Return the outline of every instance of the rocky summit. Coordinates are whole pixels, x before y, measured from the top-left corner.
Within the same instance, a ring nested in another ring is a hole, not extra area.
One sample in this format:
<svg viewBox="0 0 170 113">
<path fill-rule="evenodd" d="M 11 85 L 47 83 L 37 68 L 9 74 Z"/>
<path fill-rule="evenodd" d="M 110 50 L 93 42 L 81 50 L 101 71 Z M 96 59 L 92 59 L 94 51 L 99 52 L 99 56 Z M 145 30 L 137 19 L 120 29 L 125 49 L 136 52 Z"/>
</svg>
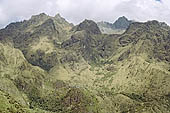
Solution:
<svg viewBox="0 0 170 113">
<path fill-rule="evenodd" d="M 134 22 L 135 21 L 129 20 L 124 16 L 121 16 L 123 17 L 119 17 L 114 23 L 104 22 L 106 21 L 98 22 L 97 24 L 99 27 L 102 33 L 107 34 L 121 34 L 126 31 L 126 30 L 129 26 L 130 24 Z"/>
<path fill-rule="evenodd" d="M 84 113 L 170 113 L 170 27 L 165 23 L 154 20 L 146 22 L 137 22 L 129 20 L 125 17 L 121 17 L 114 23 L 104 22 L 96 23 L 92 20 L 85 20 L 76 26 L 68 22 L 58 14 L 53 17 L 49 16 L 42 12 L 41 14 L 32 16 L 29 20 L 25 20 L 20 22 L 11 23 L 4 28 L 0 30 L 0 113 Z"/>
</svg>

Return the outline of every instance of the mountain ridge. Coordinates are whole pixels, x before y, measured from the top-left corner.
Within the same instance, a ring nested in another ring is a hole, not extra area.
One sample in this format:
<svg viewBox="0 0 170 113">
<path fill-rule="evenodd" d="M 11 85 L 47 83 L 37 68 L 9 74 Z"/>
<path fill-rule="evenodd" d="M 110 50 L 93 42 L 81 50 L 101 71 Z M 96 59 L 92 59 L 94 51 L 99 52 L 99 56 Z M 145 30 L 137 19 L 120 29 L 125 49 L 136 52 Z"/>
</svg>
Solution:
<svg viewBox="0 0 170 113">
<path fill-rule="evenodd" d="M 92 20 L 88 20 L 86 19 L 78 25 L 74 26 L 68 22 L 62 17 L 58 15 L 54 17 L 50 17 L 43 13 L 42 13 L 29 20 L 17 23 L 10 24 L 5 28 L 0 30 L 0 76 L 1 80 L 0 85 L 0 97 L 3 101 L 3 103 L 0 102 L 0 110 L 8 113 L 10 109 L 15 113 L 21 111 L 33 113 L 35 112 L 44 113 L 96 113 L 107 113 L 112 112 L 119 113 L 126 112 L 135 113 L 146 112 L 150 113 L 155 112 L 170 112 L 170 60 L 170 27 L 164 23 L 159 22 L 154 20 L 146 22 L 135 22 L 123 25 L 124 32 L 120 34 L 103 34 L 98 25 Z M 6 94 L 10 95 L 9 99 L 13 98 L 15 102 L 10 102 L 7 98 Z M 15 108 L 16 104 L 21 107 Z M 6 107 L 2 107 L 4 102 Z M 127 21 L 125 17 L 121 17 L 124 19 Z"/>
</svg>

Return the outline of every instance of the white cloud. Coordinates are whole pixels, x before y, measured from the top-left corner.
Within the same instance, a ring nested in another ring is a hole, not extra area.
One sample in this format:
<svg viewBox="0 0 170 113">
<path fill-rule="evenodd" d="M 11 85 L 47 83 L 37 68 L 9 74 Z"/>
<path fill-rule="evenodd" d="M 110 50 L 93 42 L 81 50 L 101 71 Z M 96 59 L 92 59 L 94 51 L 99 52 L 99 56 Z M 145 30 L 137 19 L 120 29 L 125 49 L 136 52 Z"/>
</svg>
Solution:
<svg viewBox="0 0 170 113">
<path fill-rule="evenodd" d="M 31 15 L 36 14 L 43 12 L 44 12 L 50 15 L 54 15 L 58 13 L 59 13 L 68 20 L 74 23 L 78 23 L 86 18 L 95 20 L 96 21 L 102 21 L 100 20 L 108 21 L 112 22 L 120 16 L 124 15 L 131 19 L 134 19 L 140 21 L 145 21 L 149 20 L 154 19 L 161 21 L 164 21 L 170 24 L 170 0 L 161 0 L 161 2 L 154 0 L 0 0 L 0 25 L 1 27 L 6 25 L 11 22 L 30 18 Z"/>
</svg>

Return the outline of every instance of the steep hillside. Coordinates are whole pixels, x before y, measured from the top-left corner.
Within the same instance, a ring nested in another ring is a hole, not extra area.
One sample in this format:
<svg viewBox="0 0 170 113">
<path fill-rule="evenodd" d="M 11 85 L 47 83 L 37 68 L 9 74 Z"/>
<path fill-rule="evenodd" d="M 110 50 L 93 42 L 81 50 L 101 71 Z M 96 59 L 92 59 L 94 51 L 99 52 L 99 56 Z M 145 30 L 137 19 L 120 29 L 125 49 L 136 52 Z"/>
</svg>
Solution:
<svg viewBox="0 0 170 113">
<path fill-rule="evenodd" d="M 126 112 L 135 113 L 170 113 L 170 45 L 170 27 L 164 23 L 159 22 L 155 20 L 143 23 L 137 22 L 132 23 L 124 17 L 119 18 L 115 23 L 114 27 L 108 23 L 105 27 L 111 27 L 115 29 L 127 30 L 122 34 L 102 34 L 97 24 L 91 20 L 85 20 L 75 27 L 59 15 L 51 17 L 43 13 L 42 14 L 33 16 L 30 20 L 10 24 L 4 29 L 0 30 L 0 78 L 0 99 L 2 99 L 0 110 L 8 112 L 11 109 L 16 112 L 20 110 L 27 112 L 40 112 L 73 113 L 128 113 Z M 16 101 L 13 103 L 10 102 L 11 99 Z M 15 103 L 20 107 L 16 108 Z"/>
<path fill-rule="evenodd" d="M 0 50 L 1 48 L 0 57 L 0 82 L 0 100 L 1 98 L 0 107 L 0 111 L 2 111 L 6 113 L 11 112 L 17 113 L 20 112 L 29 112 L 31 113 L 36 112 L 40 113 L 55 112 L 59 112 L 63 113 L 70 112 L 75 112 L 79 113 L 84 112 L 92 112 L 96 113 L 100 111 L 99 106 L 97 103 L 98 101 L 95 97 L 89 90 L 82 88 L 78 88 L 71 86 L 70 86 L 62 81 L 52 79 L 52 75 L 50 75 L 46 72 L 38 67 L 35 67 L 28 63 L 21 52 L 21 51 L 18 50 L 11 47 L 7 45 L 0 44 Z M 95 107 L 91 108 L 91 106 L 92 105 Z M 90 105 L 88 104 L 91 103 Z"/>
</svg>

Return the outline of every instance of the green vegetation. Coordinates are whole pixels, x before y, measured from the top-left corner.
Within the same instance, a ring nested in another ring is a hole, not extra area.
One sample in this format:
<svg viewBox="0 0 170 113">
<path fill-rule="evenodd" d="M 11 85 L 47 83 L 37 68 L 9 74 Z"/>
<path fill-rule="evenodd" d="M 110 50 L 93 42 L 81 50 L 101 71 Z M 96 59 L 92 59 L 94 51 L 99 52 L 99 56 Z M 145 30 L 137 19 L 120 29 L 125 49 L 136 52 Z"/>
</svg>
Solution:
<svg viewBox="0 0 170 113">
<path fill-rule="evenodd" d="M 86 20 L 76 26 L 67 22 L 67 21 L 58 14 L 54 17 L 51 17 L 43 13 L 39 15 L 35 15 L 29 20 L 9 24 L 6 28 L 0 30 L 0 112 L 5 113 L 89 113 L 108 113 L 112 112 L 117 113 L 162 113 L 170 113 L 170 58 L 170 27 L 164 23 L 161 23 L 157 21 L 150 21 L 143 23 L 130 21 L 123 17 L 119 18 L 114 24 L 102 23 L 102 26 L 116 29 L 127 30 L 122 34 L 102 34 L 100 30 L 100 26 L 91 20 Z"/>
</svg>

